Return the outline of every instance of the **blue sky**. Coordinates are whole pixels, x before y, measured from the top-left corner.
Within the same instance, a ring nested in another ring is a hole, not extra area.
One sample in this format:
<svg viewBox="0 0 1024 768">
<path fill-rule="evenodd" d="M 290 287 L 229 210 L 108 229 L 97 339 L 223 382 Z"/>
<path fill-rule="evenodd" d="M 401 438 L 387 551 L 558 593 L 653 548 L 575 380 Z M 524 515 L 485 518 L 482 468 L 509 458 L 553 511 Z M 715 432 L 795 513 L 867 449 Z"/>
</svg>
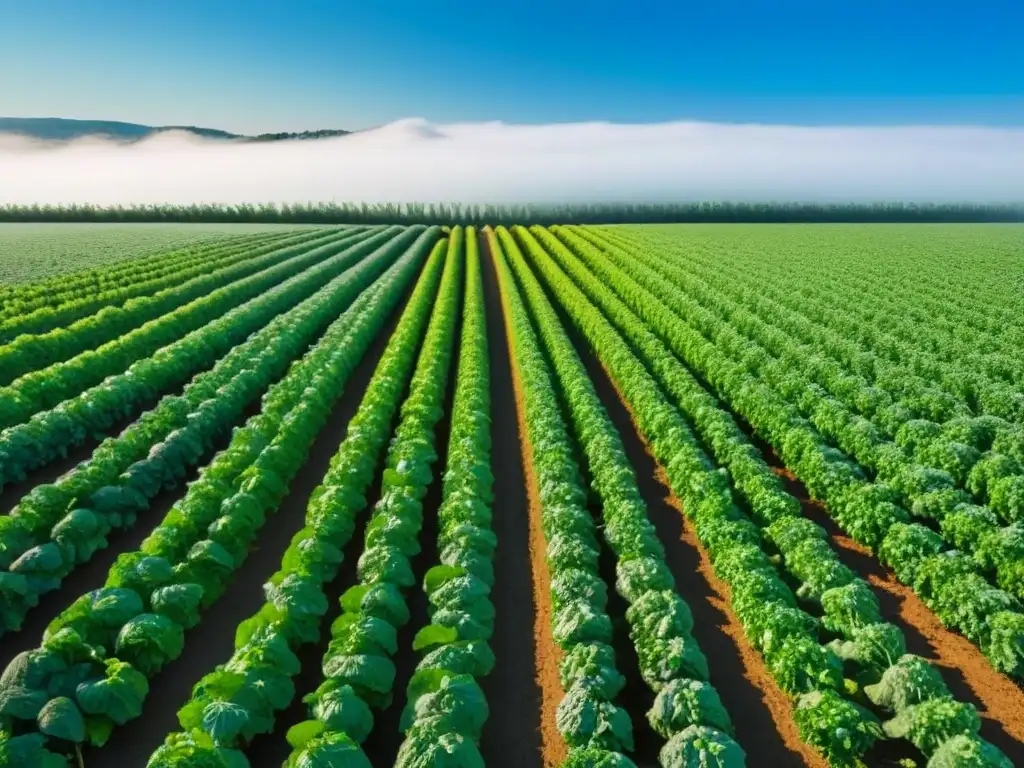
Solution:
<svg viewBox="0 0 1024 768">
<path fill-rule="evenodd" d="M 0 115 L 116 119 L 156 124 L 194 124 L 247 132 L 333 127 L 360 128 L 417 115 L 439 122 L 491 120 L 537 123 L 594 120 L 645 122 L 685 119 L 807 124 L 922 123 L 1024 124 L 1024 3 L 1018 0 L 960 3 L 878 0 L 797 2 L 762 0 L 692 3 L 631 0 L 463 2 L 418 0 L 279 0 L 151 2 L 147 0 L 0 0 Z"/>
</svg>

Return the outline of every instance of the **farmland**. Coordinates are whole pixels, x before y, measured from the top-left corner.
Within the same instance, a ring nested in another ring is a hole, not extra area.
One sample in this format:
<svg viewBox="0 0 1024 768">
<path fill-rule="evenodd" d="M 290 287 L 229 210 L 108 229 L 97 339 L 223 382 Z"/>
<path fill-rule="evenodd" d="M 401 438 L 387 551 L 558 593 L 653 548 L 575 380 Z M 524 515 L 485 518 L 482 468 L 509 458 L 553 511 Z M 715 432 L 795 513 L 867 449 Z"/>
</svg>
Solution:
<svg viewBox="0 0 1024 768">
<path fill-rule="evenodd" d="M 185 768 L 566 766 L 573 768 L 796 766 L 959 768 L 1024 766 L 1024 301 L 1024 226 L 989 224 L 785 224 L 449 226 L 372 224 L 325 227 L 166 226 L 143 236 L 126 224 L 82 247 L 76 271 L 69 247 L 33 266 L 17 266 L 26 242 L 0 232 L 8 273 L 0 290 L 0 699 L 0 766 Z"/>
<path fill-rule="evenodd" d="M 105 267 L 122 261 L 141 259 L 151 255 L 163 255 L 171 249 L 183 249 L 207 243 L 217 239 L 247 232 L 272 232 L 296 228 L 257 224 L 228 225 L 210 224 L 135 224 L 128 226 L 121 224 L 69 224 L 19 223 L 0 226 L 0 284 L 24 283 L 66 273 Z"/>
</svg>

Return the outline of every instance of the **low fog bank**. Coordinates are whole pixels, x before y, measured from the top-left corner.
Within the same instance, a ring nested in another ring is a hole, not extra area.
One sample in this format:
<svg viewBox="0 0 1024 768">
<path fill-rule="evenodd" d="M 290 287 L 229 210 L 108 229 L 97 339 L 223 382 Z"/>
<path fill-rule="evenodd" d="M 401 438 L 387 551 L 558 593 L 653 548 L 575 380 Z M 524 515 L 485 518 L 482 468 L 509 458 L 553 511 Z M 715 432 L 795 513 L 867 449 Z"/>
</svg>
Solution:
<svg viewBox="0 0 1024 768">
<path fill-rule="evenodd" d="M 940 127 L 813 127 L 717 124 L 687 122 L 638 125 L 591 123 L 530 126 L 495 123 L 435 124 L 416 118 L 340 138 L 268 143 L 232 143 L 171 131 L 131 145 L 92 137 L 67 143 L 46 143 L 9 135 L 0 137 L 0 204 L 61 203 L 121 204 L 272 201 L 451 202 L 534 203 L 738 200 L 977 202 L 1024 201 L 1024 128 Z"/>
</svg>

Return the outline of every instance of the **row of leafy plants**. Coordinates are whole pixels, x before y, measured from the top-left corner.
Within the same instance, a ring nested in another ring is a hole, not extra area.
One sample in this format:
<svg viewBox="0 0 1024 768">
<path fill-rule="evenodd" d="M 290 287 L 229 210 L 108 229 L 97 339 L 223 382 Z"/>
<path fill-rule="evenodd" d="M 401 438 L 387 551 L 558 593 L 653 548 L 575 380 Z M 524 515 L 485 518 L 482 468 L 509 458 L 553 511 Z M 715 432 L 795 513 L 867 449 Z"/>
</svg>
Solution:
<svg viewBox="0 0 1024 768">
<path fill-rule="evenodd" d="M 200 329 L 241 304 L 259 296 L 300 271 L 317 265 L 342 250 L 351 236 L 347 231 L 332 236 L 328 243 L 312 249 L 302 244 L 288 248 L 259 272 L 232 282 L 228 282 L 204 295 L 93 349 L 87 349 L 70 358 L 25 374 L 0 390 L 0 425 L 4 428 L 23 423 L 34 415 L 51 408 L 114 375 L 122 373 L 135 362 L 158 354 L 161 349 L 180 341 L 191 332 Z"/>
<path fill-rule="evenodd" d="M 655 269 L 704 306 L 708 306 L 779 360 L 776 376 L 790 398 L 807 411 L 813 411 L 815 400 L 804 406 L 807 387 L 799 377 L 813 379 L 846 407 L 869 419 L 875 427 L 863 426 L 866 459 L 856 458 L 896 487 L 909 459 L 899 457 L 887 439 L 910 451 L 914 461 L 950 476 L 932 475 L 926 491 L 931 494 L 943 493 L 947 501 L 937 506 L 947 511 L 968 498 L 951 490 L 955 487 L 969 490 L 980 503 L 988 503 L 1006 522 L 1024 522 L 1024 429 L 995 416 L 974 417 L 967 404 L 934 393 L 918 392 L 915 400 L 895 400 L 889 392 L 900 390 L 893 377 L 886 377 L 880 389 L 856 373 L 829 362 L 822 353 L 841 346 L 834 333 L 805 344 L 794 341 L 795 328 L 783 322 L 780 310 L 765 306 L 763 296 L 754 297 L 753 290 L 745 294 L 749 301 L 739 302 L 721 294 L 717 279 L 705 280 L 661 257 L 654 260 L 649 253 L 630 249 L 629 254 Z M 888 467 L 892 455 L 895 467 Z"/>
<path fill-rule="evenodd" d="M 970 361 L 970 355 L 962 347 L 965 341 L 928 345 L 928 354 L 952 346 L 953 360 L 948 363 L 931 359 L 908 348 L 906 343 L 887 345 L 875 343 L 886 334 L 872 326 L 873 322 L 885 326 L 890 316 L 866 315 L 862 320 L 856 317 L 856 308 L 873 303 L 869 295 L 851 307 L 833 308 L 848 298 L 838 285 L 830 292 L 823 292 L 819 301 L 810 300 L 807 286 L 802 286 L 798 297 L 782 283 L 773 283 L 773 276 L 767 274 L 757 286 L 746 286 L 742 267 L 715 260 L 715 280 L 702 280 L 695 272 L 706 263 L 689 251 L 680 253 L 666 243 L 660 249 L 659 271 L 674 263 L 681 268 L 674 271 L 672 279 L 697 295 L 705 295 L 711 287 L 730 282 L 717 276 L 733 274 L 732 283 L 750 306 L 762 307 L 768 296 L 788 311 L 757 309 L 767 318 L 806 316 L 810 322 L 801 322 L 799 327 L 806 333 L 813 329 L 822 334 L 821 326 L 835 327 L 835 332 L 827 335 L 828 344 L 816 344 L 821 353 L 836 357 L 851 373 L 866 377 L 878 384 L 875 362 L 882 356 L 888 358 L 888 365 L 904 365 L 901 374 L 888 376 L 881 382 L 884 386 L 859 397 L 855 403 L 867 415 L 888 407 L 892 398 L 887 389 L 919 398 L 920 414 L 911 409 L 889 409 L 884 417 L 894 435 L 903 422 L 920 415 L 940 421 L 966 406 L 972 412 L 982 414 L 977 420 L 983 433 L 994 429 L 993 442 L 996 450 L 1024 460 L 1024 435 L 1011 412 L 1024 413 L 1024 395 L 1018 387 L 1002 388 L 991 403 L 980 395 L 972 382 L 983 364 Z M 596 235 L 631 254 L 651 252 L 635 243 L 640 236 L 628 238 L 602 230 L 576 228 L 577 233 L 588 238 Z M 912 324 L 912 331 L 920 337 L 928 333 L 928 323 L 922 319 Z M 1005 419 L 990 412 L 996 400 L 1008 409 Z M 828 261 L 829 268 L 841 269 L 842 263 Z M 876 354 L 867 354 L 862 347 L 874 348 Z M 946 394 L 934 390 L 937 384 Z M 962 423 L 962 419 L 954 417 L 952 421 Z"/>
<path fill-rule="evenodd" d="M 14 340 L 0 346 L 0 386 L 6 386 L 24 375 L 64 361 L 85 351 L 94 349 L 211 292 L 288 259 L 288 252 L 271 245 L 265 249 L 240 249 L 233 263 L 221 265 L 211 264 L 198 268 L 198 274 L 181 280 L 172 279 L 170 285 L 152 295 L 131 299 L 120 306 L 109 306 L 75 321 L 56 321 L 55 325 L 39 333 L 30 332 L 19 335 Z"/>
<path fill-rule="evenodd" d="M 763 550 L 760 530 L 749 522 L 733 501 L 726 475 L 711 464 L 686 422 L 661 391 L 658 384 L 607 319 L 572 281 L 594 288 L 579 269 L 574 270 L 568 249 L 546 239 L 542 246 L 528 231 L 517 228 L 516 233 L 525 246 L 531 261 L 605 365 L 624 400 L 629 404 L 635 423 L 665 471 L 670 486 L 683 503 L 683 509 L 709 556 L 716 575 L 729 585 L 732 606 L 752 646 L 764 656 L 767 667 L 780 687 L 798 699 L 797 720 L 802 739 L 822 751 L 834 763 L 864 755 L 881 733 L 875 718 L 839 693 L 832 656 L 820 641 L 818 620 L 799 607 L 795 597 Z M 837 726 L 850 736 L 844 740 L 833 737 Z"/>
<path fill-rule="evenodd" d="M 872 337 L 866 328 L 854 329 L 859 319 L 879 326 L 886 334 L 943 362 L 955 363 L 954 349 L 973 341 L 975 358 L 1020 369 L 1020 361 L 1006 356 L 1008 342 L 1024 340 L 1024 325 L 1019 321 L 1023 304 L 1017 291 L 1005 291 L 1007 267 L 1012 269 L 1017 255 L 1004 243 L 950 230 L 932 245 L 907 239 L 898 243 L 882 235 L 883 248 L 859 248 L 841 253 L 839 258 L 821 259 L 820 246 L 799 253 L 787 252 L 784 259 L 800 275 L 799 290 L 810 298 L 815 315 L 833 290 L 834 306 L 850 311 L 849 317 L 829 317 L 837 329 L 846 329 L 865 341 Z M 750 240 L 741 248 L 719 253 L 715 263 L 732 270 L 741 263 L 758 263 L 781 256 L 763 243 Z M 614 233 L 621 239 L 638 240 L 685 255 L 667 239 L 651 240 L 654 231 L 622 227 Z M 701 263 L 712 256 L 702 249 L 686 249 L 686 261 Z M 896 349 L 886 343 L 875 350 L 896 362 Z M 783 274 L 766 274 L 768 284 L 784 285 Z M 1008 380 L 1009 368 L 994 374 L 996 380 Z M 915 335 L 914 322 L 925 333 Z M 612 230 L 601 229 L 602 236 L 612 235 Z M 889 258 L 879 258 L 880 251 Z M 897 246 L 886 251 L 891 243 Z"/>
<path fill-rule="evenodd" d="M 1000 270 L 993 270 L 987 275 L 964 275 L 964 265 L 949 254 L 920 253 L 923 264 L 941 265 L 940 269 L 878 270 L 884 260 L 828 261 L 811 266 L 799 291 L 808 300 L 802 304 L 786 293 L 782 275 L 767 275 L 766 288 L 774 286 L 781 303 L 874 351 L 877 356 L 923 378 L 918 385 L 934 382 L 956 397 L 982 392 L 994 384 L 996 391 L 1009 384 L 1021 384 L 1024 368 L 1014 350 L 1024 339 L 1024 325 L 1020 324 L 1020 301 L 999 302 L 999 298 L 1012 299 L 1014 294 L 1000 296 L 974 277 L 989 277 L 999 281 Z M 735 255 L 716 262 L 718 266 L 742 278 Z M 984 252 L 970 253 L 973 261 L 984 262 Z M 966 381 L 957 382 L 951 374 L 966 374 Z M 931 285 L 937 274 L 941 276 L 941 285 Z M 692 264 L 692 254 L 679 254 Z"/>
<path fill-rule="evenodd" d="M 711 280 L 703 281 L 710 289 L 730 294 L 795 337 L 815 346 L 823 355 L 833 358 L 881 388 L 866 404 L 874 408 L 888 407 L 895 398 L 914 417 L 946 418 L 955 412 L 970 412 L 971 401 L 980 406 L 989 398 L 977 396 L 978 388 L 972 385 L 970 396 L 963 380 L 965 347 L 970 341 L 961 335 L 971 335 L 963 324 L 956 325 L 959 333 L 938 343 L 918 345 L 921 339 L 907 336 L 907 325 L 912 325 L 919 337 L 933 333 L 940 318 L 914 316 L 914 306 L 886 307 L 877 285 L 875 298 L 871 299 L 850 290 L 847 279 L 826 279 L 821 286 L 815 285 L 799 292 L 800 300 L 786 292 L 775 276 L 770 276 L 755 289 L 744 283 L 743 275 L 736 265 L 722 264 Z M 685 253 L 678 253 L 672 260 L 680 267 L 691 262 Z M 975 360 L 981 369 L 990 366 L 984 360 Z M 906 420 L 898 410 L 893 416 Z M 909 316 L 896 315 L 901 311 Z"/>
<path fill-rule="evenodd" d="M 995 573 L 998 585 L 1020 596 L 1024 588 L 1020 562 L 1024 552 L 1024 535 L 1020 526 L 1024 519 L 1024 432 L 1016 425 L 994 416 L 952 418 L 941 425 L 937 420 L 908 418 L 911 414 L 901 410 L 879 412 L 877 408 L 855 408 L 871 417 L 871 423 L 846 412 L 836 403 L 799 387 L 797 370 L 815 370 L 814 360 L 789 352 L 781 364 L 762 364 L 778 386 L 837 444 L 899 493 L 914 514 L 927 519 L 948 543 L 971 554 L 980 568 Z M 882 391 L 867 388 L 846 377 L 828 388 L 837 396 L 846 391 L 843 404 L 854 407 L 884 397 Z M 965 490 L 992 509 L 973 506 Z M 1002 528 L 992 510 L 1013 525 Z M 727 309 L 734 325 L 738 322 L 736 313 Z M 895 446 L 882 435 L 895 436 Z"/>
<path fill-rule="evenodd" d="M 123 373 L 109 377 L 49 410 L 39 412 L 24 423 L 0 431 L 0 486 L 25 481 L 28 471 L 44 466 L 91 437 L 102 438 L 120 422 L 135 416 L 199 372 L 212 367 L 218 359 L 276 317 L 313 293 L 368 253 L 401 231 L 396 228 L 360 241 L 356 249 L 345 248 L 296 274 L 287 275 L 275 285 L 265 287 L 261 293 L 159 350 L 150 357 L 135 361 Z M 30 493 L 26 499 L 30 503 L 18 505 L 27 512 L 37 502 L 47 503 Z"/>
<path fill-rule="evenodd" d="M 971 320 L 988 307 L 974 299 L 968 299 L 947 288 L 942 299 L 924 312 L 917 295 L 924 272 L 915 269 L 913 286 L 903 285 L 896 275 L 866 279 L 856 273 L 839 276 L 847 265 L 829 259 L 812 280 L 803 282 L 798 292 L 780 276 L 766 272 L 756 285 L 749 285 L 749 263 L 741 263 L 741 256 L 708 258 L 690 251 L 680 253 L 666 243 L 658 250 L 680 265 L 695 278 L 707 268 L 713 268 L 715 288 L 731 282 L 743 289 L 744 297 L 762 306 L 768 301 L 786 308 L 785 316 L 797 332 L 828 339 L 817 347 L 886 389 L 903 396 L 911 408 L 920 408 L 920 415 L 948 413 L 951 407 L 1002 417 L 1018 423 L 1024 415 L 1024 396 L 1019 389 L 1024 369 L 1015 351 L 1024 337 L 1017 323 L 1018 313 L 1006 317 L 993 329 L 972 328 Z M 895 285 L 901 285 L 898 303 L 882 296 Z M 767 308 L 767 316 L 777 320 L 783 316 L 777 308 Z M 634 237 L 616 242 L 629 246 Z"/>
<path fill-rule="evenodd" d="M 973 559 L 956 550 L 934 551 L 927 545 L 934 531 L 910 520 L 909 513 L 895 503 L 898 498 L 891 487 L 868 481 L 860 467 L 827 443 L 787 400 L 751 374 L 749 369 L 723 352 L 730 336 L 738 336 L 726 323 L 712 324 L 718 329 L 713 342 L 654 297 L 656 290 L 650 272 L 623 259 L 618 267 L 604 255 L 587 259 L 588 265 L 607 279 L 621 280 L 613 286 L 618 293 L 630 295 L 629 301 L 657 325 L 674 350 L 773 446 L 785 464 L 805 482 L 814 498 L 825 501 L 829 511 L 854 540 L 878 553 L 933 610 L 944 624 L 960 631 L 977 643 L 996 669 L 1018 678 L 1024 673 L 1024 646 L 1021 642 L 1024 620 L 1015 597 L 986 583 Z"/>
<path fill-rule="evenodd" d="M 484 762 L 477 749 L 481 729 L 489 709 L 478 682 L 492 670 L 495 660 L 489 641 L 494 607 L 489 595 L 494 583 L 494 556 L 498 543 L 491 526 L 493 477 L 491 467 L 490 377 L 487 333 L 478 239 L 474 227 L 466 229 L 466 271 L 461 336 L 446 467 L 438 510 L 437 563 L 426 573 L 423 585 L 433 622 L 416 634 L 412 649 L 422 655 L 408 686 L 401 725 L 405 736 L 397 754 L 396 768 L 443 764 L 456 768 L 480 768 Z M 467 616 L 472 622 L 452 622 L 454 616 Z"/>
<path fill-rule="evenodd" d="M 529 315 L 495 234 L 488 232 L 488 242 L 496 268 L 520 412 L 531 499 L 539 507 L 539 523 L 544 539 L 552 609 L 550 623 L 552 640 L 561 652 L 559 667 L 563 696 L 557 707 L 555 724 L 570 751 L 563 765 L 577 768 L 594 765 L 626 767 L 634 765 L 625 754 L 634 750 L 633 729 L 629 713 L 615 703 L 624 683 L 612 646 L 612 623 L 607 611 L 607 586 L 600 578 L 598 529 L 587 506 L 587 496 L 568 427 L 561 411 L 558 394 Z"/>
<path fill-rule="evenodd" d="M 168 396 L 118 437 L 106 440 L 87 461 L 51 485 L 36 486 L 29 496 L 41 502 L 26 509 L 17 506 L 0 529 L 0 564 L 8 570 L 1 577 L 5 588 L 0 600 L 0 630 L 15 630 L 42 594 L 58 589 L 64 579 L 108 544 L 108 537 L 117 530 L 132 526 L 154 497 L 179 485 L 194 466 L 206 459 L 219 440 L 240 420 L 242 413 L 285 373 L 290 363 L 396 258 L 416 239 L 417 230 L 406 230 L 358 268 L 344 272 L 292 310 L 279 316 L 225 356 L 211 370 L 197 376 L 180 395 Z M 357 245 L 353 251 L 365 253 L 374 243 Z"/>
<path fill-rule="evenodd" d="M 454 353 L 462 291 L 464 230 L 457 228 L 452 233 L 438 295 L 395 432 L 388 449 L 379 498 L 371 511 L 356 569 L 357 582 L 341 596 L 342 613 L 331 627 L 332 638 L 322 658 L 323 683 L 305 699 L 314 717 L 289 729 L 289 741 L 295 748 L 286 765 L 302 766 L 320 754 L 321 745 L 346 740 L 362 744 L 374 727 L 372 712 L 392 706 L 398 678 L 393 658 L 398 650 L 398 631 L 412 620 L 407 593 L 417 583 L 411 559 L 421 551 L 420 538 L 424 517 L 423 500 L 433 480 L 432 466 L 437 462 L 436 427 L 441 418 Z M 471 751 L 488 712 L 481 691 L 473 680 L 445 680 L 443 675 L 417 674 L 409 683 L 409 704 L 401 725 L 409 727 L 413 710 L 430 709 L 426 714 L 449 718 L 471 730 L 448 743 L 448 753 Z M 493 630 L 494 612 L 464 611 L 453 605 L 432 612 L 432 624 L 418 632 L 417 646 L 454 632 L 462 639 L 487 640 Z M 440 589 L 454 601 L 479 587 L 471 578 L 459 579 L 435 570 L 425 577 L 427 588 Z M 322 715 L 337 695 L 348 698 L 341 708 L 365 708 L 358 721 L 340 721 Z"/>
<path fill-rule="evenodd" d="M 898 492 L 883 484 L 869 482 L 858 465 L 827 443 L 811 424 L 802 418 L 794 405 L 752 374 L 745 357 L 732 358 L 723 351 L 730 347 L 729 338 L 739 335 L 724 322 L 704 321 L 716 330 L 710 340 L 656 298 L 658 280 L 646 269 L 624 258 L 616 265 L 608 256 L 581 250 L 580 254 L 594 271 L 613 284 L 618 293 L 655 325 L 677 354 L 702 375 L 779 453 L 784 462 L 804 482 L 815 497 L 825 501 L 831 514 L 854 539 L 875 551 L 903 582 L 914 589 L 945 625 L 953 627 L 977 644 L 997 669 L 1016 678 L 1024 675 L 1024 615 L 1016 598 L 988 583 L 971 557 L 943 547 L 941 538 L 927 527 L 912 521 L 909 513 L 898 504 Z"/>
<path fill-rule="evenodd" d="M 377 288 L 363 295 L 329 327 L 318 343 L 264 396 L 260 413 L 235 432 L 227 449 L 218 454 L 137 551 L 120 555 L 109 573 L 106 585 L 79 598 L 51 623 L 39 648 L 19 655 L 4 674 L 5 708 L 0 710 L 6 734 L 7 765 L 22 765 L 21 759 L 41 760 L 87 743 L 101 746 L 114 728 L 140 714 L 150 678 L 182 652 L 186 632 L 225 590 L 232 574 L 243 563 L 267 515 L 277 509 L 358 362 L 368 350 L 439 235 L 436 228 L 422 232 L 414 243 L 381 277 Z M 385 246 L 348 274 L 351 280 L 365 284 L 365 275 L 381 274 L 375 262 L 393 262 L 392 250 Z M 278 600 L 287 601 L 291 584 L 280 585 Z"/>
<path fill-rule="evenodd" d="M 906 420 L 891 408 L 869 420 L 852 412 L 845 404 L 851 399 L 872 397 L 878 391 L 848 383 L 829 387 L 851 393 L 841 402 L 807 379 L 817 369 L 813 351 L 798 348 L 784 333 L 758 332 L 763 321 L 741 308 L 727 305 L 712 315 L 696 310 L 684 313 L 702 332 L 746 365 L 751 374 L 767 381 L 826 437 L 871 472 L 871 476 L 894 491 L 894 501 L 931 525 L 916 526 L 913 535 L 920 545 L 938 554 L 946 543 L 971 555 L 980 570 L 994 573 L 998 585 L 1015 595 L 1024 597 L 1024 529 L 1019 524 L 1024 516 L 1024 470 L 1014 458 L 988 449 L 1000 433 L 993 417 L 958 419 L 942 425 L 923 419 Z M 690 300 L 679 298 L 672 285 L 682 286 L 674 271 L 657 265 L 651 256 L 630 251 L 629 257 L 671 279 L 659 290 L 660 298 L 678 309 Z M 968 487 L 1014 524 L 1004 528 L 990 508 L 975 505 L 963 486 Z M 720 324 L 727 319 L 729 330 L 740 329 L 745 336 L 720 331 Z M 885 439 L 885 432 L 896 432 L 895 442 Z M 826 375 L 817 377 L 819 383 L 832 380 Z M 687 289 L 688 298 L 696 293 Z"/>
<path fill-rule="evenodd" d="M 578 355 L 538 281 L 526 263 L 514 238 L 503 228 L 497 231 L 516 275 L 553 368 L 578 441 L 586 458 L 592 486 L 602 503 L 602 536 L 616 558 L 616 589 L 629 606 L 626 615 L 642 678 L 655 697 L 647 718 L 654 731 L 667 740 L 659 758 L 664 766 L 687 765 L 714 757 L 719 766 L 745 766 L 745 752 L 734 740 L 735 728 L 709 677 L 708 663 L 692 635 L 693 617 L 689 607 L 675 589 L 674 577 L 666 565 L 664 549 L 650 520 L 619 434 L 612 423 Z M 601 591 L 605 583 L 582 574 L 582 583 L 562 582 L 552 587 Z M 612 649 L 601 643 L 592 644 L 589 655 L 595 660 L 612 657 Z M 527 250 L 536 245 L 526 240 Z"/>
<path fill-rule="evenodd" d="M 260 245 L 289 236 L 291 232 L 245 235 L 197 243 L 181 248 L 98 268 L 64 274 L 28 283 L 0 286 L 0 319 L 6 320 L 13 316 L 27 314 L 44 307 L 56 308 L 67 302 L 73 302 L 87 295 L 101 293 L 111 289 L 173 273 L 195 260 L 217 253 L 222 253 L 237 247 Z"/>
<path fill-rule="evenodd" d="M 296 694 L 294 678 L 300 672 L 296 649 L 319 641 L 322 619 L 329 609 L 323 586 L 333 581 L 363 512 L 398 410 L 409 384 L 441 280 L 448 245 L 441 240 L 435 246 L 370 381 L 343 440 L 322 481 L 309 498 L 304 527 L 295 534 L 277 572 L 264 587 L 268 599 L 259 611 L 238 626 L 232 658 L 197 682 L 189 700 L 178 713 L 181 731 L 170 734 L 149 760 L 151 768 L 190 765 L 229 768 L 245 765 L 243 751 L 256 735 L 273 732 L 278 712 L 290 705 Z M 352 723 L 372 724 L 372 712 L 354 690 L 342 688 L 313 707 L 318 719 L 346 732 L 360 733 Z M 291 736 L 312 759 L 341 762 L 362 757 L 357 741 L 345 735 L 331 737 L 309 731 L 306 725 Z M 354 650 L 387 652 L 397 641 L 380 621 L 367 620 L 361 630 L 370 636 Z M 392 593 L 385 588 L 363 595 L 360 602 L 383 611 L 392 603 Z M 360 626 L 338 626 L 339 631 L 360 632 Z"/>
<path fill-rule="evenodd" d="M 981 720 L 973 706 L 955 701 L 936 670 L 918 657 L 907 655 L 903 636 L 895 626 L 882 621 L 877 600 L 865 582 L 841 565 L 818 526 L 799 517 L 798 507 L 782 498 L 766 498 L 772 487 L 763 462 L 738 460 L 737 455 L 755 453 L 746 440 L 722 438 L 722 421 L 707 418 L 712 404 L 704 403 L 693 422 L 730 457 L 726 462 L 740 486 L 752 487 L 749 476 L 760 475 L 761 494 L 745 496 L 758 526 L 732 503 L 727 483 L 711 483 L 687 493 L 687 483 L 673 474 L 672 462 L 678 462 L 686 450 L 660 450 L 656 437 L 659 423 L 670 423 L 665 400 L 656 406 L 657 385 L 609 322 L 588 300 L 594 297 L 634 345 L 638 339 L 625 328 L 641 323 L 594 275 L 584 272 L 570 251 L 552 235 L 540 232 L 547 252 L 538 248 L 529 250 L 550 285 L 617 380 L 642 432 L 645 428 L 658 459 L 669 462 L 666 471 L 711 558 L 715 570 L 731 587 L 733 606 L 755 648 L 764 655 L 769 670 L 782 690 L 798 699 L 794 715 L 803 737 L 836 765 L 855 765 L 881 735 L 908 739 L 938 763 L 964 751 L 985 755 L 991 765 L 1009 765 L 995 748 L 977 738 Z M 781 554 L 785 575 L 798 586 L 795 596 L 777 574 L 770 545 Z M 851 698 L 845 679 L 844 661 L 865 693 Z M 695 468 L 702 456 L 699 444 L 693 439 L 685 443 Z M 551 259 L 552 253 L 587 293 L 582 293 Z M 889 716 L 883 728 L 864 703 Z M 566 238 L 577 250 L 586 251 L 586 244 Z M 719 498 L 715 502 L 708 488 L 716 486 Z M 646 405 L 634 392 L 644 392 L 650 404 Z M 680 423 L 675 430 L 681 435 L 690 427 Z M 818 621 L 809 610 L 824 614 Z M 837 726 L 849 738 L 838 737 Z"/>
<path fill-rule="evenodd" d="M 21 335 L 40 336 L 56 329 L 65 328 L 105 308 L 122 306 L 134 299 L 139 300 L 169 289 L 173 289 L 190 280 L 233 265 L 240 261 L 270 253 L 285 244 L 276 236 L 271 240 L 250 238 L 191 253 L 187 257 L 173 260 L 162 269 L 148 273 L 130 273 L 113 285 L 86 285 L 71 292 L 62 292 L 55 286 L 52 292 L 38 296 L 33 303 L 26 299 L 8 303 L 0 316 L 0 344 L 7 345 Z M 153 304 L 136 302 L 130 305 L 138 311 Z M 198 297 L 200 293 L 183 292 L 172 295 Z M 149 320 L 162 312 L 137 315 Z M 7 374 L 5 384 L 19 375 Z M 10 362 L 5 357 L 5 367 Z M 180 304 L 192 299 L 183 299 Z M 292 242 L 302 242 L 296 238 Z"/>
</svg>

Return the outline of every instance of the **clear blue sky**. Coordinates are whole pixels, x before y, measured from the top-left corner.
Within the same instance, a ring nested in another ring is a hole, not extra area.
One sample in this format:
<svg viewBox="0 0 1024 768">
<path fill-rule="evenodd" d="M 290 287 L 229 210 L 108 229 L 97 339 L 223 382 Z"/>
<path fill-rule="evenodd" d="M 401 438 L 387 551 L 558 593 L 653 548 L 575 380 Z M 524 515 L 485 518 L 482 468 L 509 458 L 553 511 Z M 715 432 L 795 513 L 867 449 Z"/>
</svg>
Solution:
<svg viewBox="0 0 1024 768">
<path fill-rule="evenodd" d="M 912 0 L 745 0 L 700 2 L 636 0 L 520 0 L 461 2 L 450 0 L 251 0 L 226 2 L 215 0 L 0 0 L 0 115 L 115 119 L 156 124 L 193 124 L 246 132 L 334 127 L 360 128 L 417 115 L 436 121 L 489 120 L 536 123 L 587 120 L 645 122 L 678 119 L 805 123 L 951 123 L 1024 124 L 1024 0 L 989 0 L 953 3 Z"/>
</svg>

